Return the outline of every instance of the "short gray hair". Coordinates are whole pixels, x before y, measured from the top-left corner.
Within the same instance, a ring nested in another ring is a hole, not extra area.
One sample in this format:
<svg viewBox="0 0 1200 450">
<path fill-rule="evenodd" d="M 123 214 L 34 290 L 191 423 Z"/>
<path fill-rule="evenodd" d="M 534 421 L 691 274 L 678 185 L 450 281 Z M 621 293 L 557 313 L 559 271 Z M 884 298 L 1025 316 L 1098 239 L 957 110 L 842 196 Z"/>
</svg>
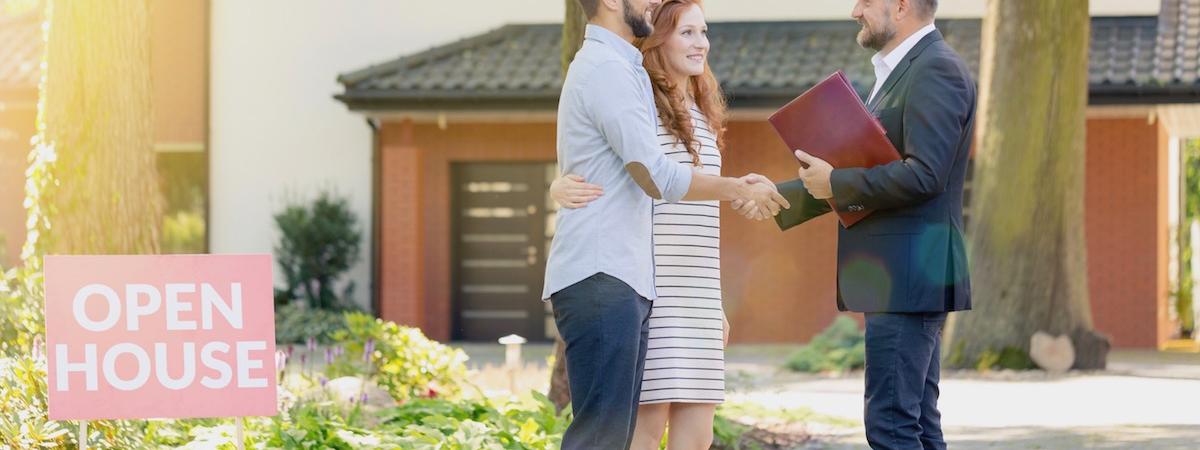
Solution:
<svg viewBox="0 0 1200 450">
<path fill-rule="evenodd" d="M 921 15 L 926 18 L 933 18 L 935 15 L 938 8 L 938 0 L 912 0 L 918 7 L 921 11 Z"/>
</svg>

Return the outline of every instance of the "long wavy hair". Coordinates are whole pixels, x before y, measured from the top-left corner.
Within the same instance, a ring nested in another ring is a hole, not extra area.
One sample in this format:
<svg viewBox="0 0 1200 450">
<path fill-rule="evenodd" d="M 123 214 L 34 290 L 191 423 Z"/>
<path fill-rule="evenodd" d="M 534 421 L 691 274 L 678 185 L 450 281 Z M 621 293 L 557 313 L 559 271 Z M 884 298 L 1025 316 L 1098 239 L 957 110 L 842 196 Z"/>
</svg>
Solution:
<svg viewBox="0 0 1200 450">
<path fill-rule="evenodd" d="M 703 74 L 689 77 L 687 90 L 680 89 L 669 75 L 666 55 L 663 46 L 675 33 L 681 15 L 692 5 L 703 7 L 701 0 L 666 0 L 653 12 L 652 19 L 654 31 L 650 36 L 638 40 L 635 44 L 643 54 L 643 63 L 652 83 L 657 112 L 665 127 L 679 142 L 683 143 L 691 156 L 694 165 L 701 166 L 700 155 L 701 144 L 694 135 L 692 116 L 687 106 L 685 93 L 690 93 L 695 100 L 696 105 L 705 117 L 709 127 L 716 139 L 718 149 L 723 149 L 727 108 L 726 100 L 706 58 Z"/>
</svg>

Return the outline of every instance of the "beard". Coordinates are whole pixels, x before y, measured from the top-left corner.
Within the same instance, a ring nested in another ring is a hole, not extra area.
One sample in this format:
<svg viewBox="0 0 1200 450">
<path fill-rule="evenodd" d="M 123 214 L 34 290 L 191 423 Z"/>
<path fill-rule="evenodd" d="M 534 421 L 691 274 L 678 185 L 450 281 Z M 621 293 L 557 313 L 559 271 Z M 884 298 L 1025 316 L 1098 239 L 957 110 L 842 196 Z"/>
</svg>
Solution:
<svg viewBox="0 0 1200 450">
<path fill-rule="evenodd" d="M 637 38 L 644 38 L 650 36 L 653 31 L 653 26 L 648 20 L 644 10 L 640 13 L 634 11 L 629 0 L 623 0 L 624 14 L 624 20 L 628 26 L 632 29 L 633 35 Z"/>
<path fill-rule="evenodd" d="M 888 23 L 884 29 L 877 30 L 872 28 L 865 20 L 861 22 L 862 28 L 857 36 L 857 41 L 861 47 L 877 51 L 881 50 L 896 36 L 896 29 Z"/>
</svg>

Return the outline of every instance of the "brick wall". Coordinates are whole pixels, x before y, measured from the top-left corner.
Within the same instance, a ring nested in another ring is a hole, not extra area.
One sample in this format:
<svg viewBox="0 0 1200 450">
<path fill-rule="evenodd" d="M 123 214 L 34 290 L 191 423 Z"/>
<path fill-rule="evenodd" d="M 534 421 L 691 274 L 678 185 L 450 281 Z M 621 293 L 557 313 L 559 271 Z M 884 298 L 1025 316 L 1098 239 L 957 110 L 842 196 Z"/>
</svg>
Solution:
<svg viewBox="0 0 1200 450">
<path fill-rule="evenodd" d="M 1166 135 L 1159 125 L 1150 123 L 1144 118 L 1132 119 L 1093 119 L 1089 121 L 1086 184 L 1086 222 L 1089 269 L 1089 284 L 1095 328 L 1111 336 L 1114 347 L 1157 347 L 1166 336 L 1167 253 L 1166 192 L 1167 178 Z"/>
<path fill-rule="evenodd" d="M 450 183 L 451 165 L 458 162 L 497 162 L 510 161 L 555 162 L 555 129 L 552 123 L 462 124 L 451 123 L 444 130 L 433 124 L 410 124 L 389 122 L 384 124 L 382 187 L 383 216 L 381 272 L 386 280 L 380 284 L 382 318 L 404 324 L 419 325 L 430 337 L 441 340 L 450 339 L 452 318 L 450 209 L 451 199 Z M 393 143 L 403 136 L 405 127 L 411 129 L 411 146 L 403 146 L 405 157 L 388 157 Z M 386 282 L 391 272 L 388 264 L 402 264 L 412 268 L 402 273 L 408 277 L 398 282 Z M 405 238 L 392 238 L 394 248 L 387 243 L 389 234 L 404 233 Z M 400 245 L 399 241 L 419 243 L 419 250 Z M 399 185 L 389 184 L 389 180 L 398 177 L 410 180 Z M 389 217 L 398 214 L 410 218 L 402 221 Z M 415 253 L 415 262 L 403 262 Z M 389 292 L 398 289 L 404 293 Z"/>
<path fill-rule="evenodd" d="M 385 123 L 381 143 L 382 170 L 381 317 L 404 324 L 421 326 L 432 338 L 447 340 L 451 335 L 451 301 L 450 170 L 452 163 L 476 161 L 554 161 L 554 127 L 552 123 L 450 124 L 444 131 L 434 124 Z M 1097 328 L 1113 337 L 1114 345 L 1124 347 L 1155 347 L 1166 331 L 1166 235 L 1165 222 L 1166 180 L 1165 136 L 1160 128 L 1143 119 L 1096 119 L 1089 123 L 1087 222 L 1093 312 Z M 722 221 L 723 288 L 736 342 L 803 342 L 825 327 L 836 316 L 835 291 L 836 218 L 827 216 L 784 233 L 771 222 L 750 222 L 724 209 Z M 729 126 L 723 174 L 736 177 L 754 171 L 778 181 L 794 178 L 795 162 L 766 123 L 738 122 Z"/>
</svg>

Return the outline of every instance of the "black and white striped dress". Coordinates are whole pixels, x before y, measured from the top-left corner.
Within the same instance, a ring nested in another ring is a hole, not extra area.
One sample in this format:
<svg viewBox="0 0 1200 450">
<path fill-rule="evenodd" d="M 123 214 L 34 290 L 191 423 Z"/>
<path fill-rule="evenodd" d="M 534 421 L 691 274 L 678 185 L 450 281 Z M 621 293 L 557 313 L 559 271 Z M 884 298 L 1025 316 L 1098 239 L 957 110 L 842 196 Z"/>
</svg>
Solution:
<svg viewBox="0 0 1200 450">
<path fill-rule="evenodd" d="M 647 351 L 640 400 L 642 404 L 674 402 L 691 403 L 720 403 L 724 401 L 724 379 L 723 316 L 720 274 L 719 219 L 720 206 L 718 201 L 670 203 L 655 200 L 653 214 L 653 230 L 657 299 L 653 302 Z M 660 123 L 658 128 L 659 140 L 668 156 L 705 174 L 721 175 L 721 156 L 714 136 L 701 112 L 692 106 L 694 135 L 701 144 L 701 167 L 694 166 L 690 152 Z"/>
</svg>

